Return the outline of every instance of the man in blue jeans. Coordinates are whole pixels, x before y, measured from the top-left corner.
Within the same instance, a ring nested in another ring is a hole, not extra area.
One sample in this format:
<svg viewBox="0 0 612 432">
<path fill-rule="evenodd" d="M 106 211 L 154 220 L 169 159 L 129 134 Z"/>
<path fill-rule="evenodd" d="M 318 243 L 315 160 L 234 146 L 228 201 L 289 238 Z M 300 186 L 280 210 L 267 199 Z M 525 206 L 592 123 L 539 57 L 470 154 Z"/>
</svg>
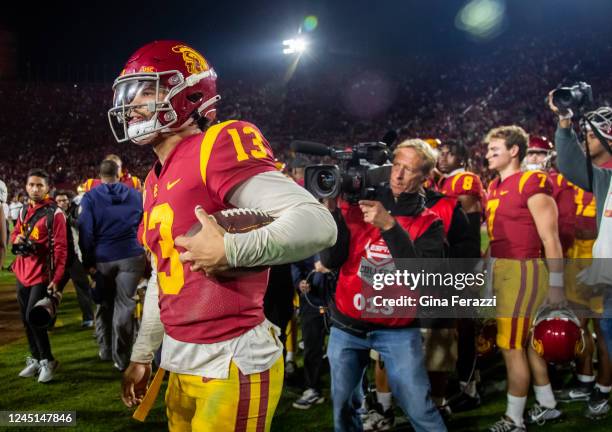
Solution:
<svg viewBox="0 0 612 432">
<path fill-rule="evenodd" d="M 377 189 L 375 200 L 361 200 L 357 203 L 329 201 L 328 205 L 338 225 L 338 240 L 335 246 L 320 253 L 322 264 L 328 268 L 340 269 L 334 302 L 329 305 L 333 325 L 328 343 L 328 356 L 331 368 L 334 426 L 336 431 L 363 431 L 363 426 L 357 411 L 361 404 L 361 383 L 368 363 L 370 350 L 378 351 L 384 363 L 392 393 L 417 432 L 434 432 L 447 431 L 443 421 L 430 396 L 431 389 L 424 363 L 421 334 L 412 317 L 365 317 L 362 312 L 367 301 L 362 292 L 362 288 L 384 265 L 393 259 L 426 258 L 439 258 L 443 256 L 445 236 L 441 219 L 426 208 L 422 185 L 435 165 L 436 155 L 427 143 L 421 140 L 408 140 L 398 145 L 395 151 L 389 185 Z"/>
</svg>

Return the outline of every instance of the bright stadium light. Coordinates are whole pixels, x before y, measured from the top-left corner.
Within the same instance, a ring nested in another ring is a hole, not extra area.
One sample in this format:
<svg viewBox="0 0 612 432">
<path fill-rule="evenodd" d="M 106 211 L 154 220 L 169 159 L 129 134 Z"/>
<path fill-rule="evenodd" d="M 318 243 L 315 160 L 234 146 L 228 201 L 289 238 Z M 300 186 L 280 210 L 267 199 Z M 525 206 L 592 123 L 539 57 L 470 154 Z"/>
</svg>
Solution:
<svg viewBox="0 0 612 432">
<path fill-rule="evenodd" d="M 307 46 L 307 41 L 301 37 L 296 39 L 288 39 L 283 41 L 283 47 L 284 45 L 283 54 L 287 55 L 296 53 L 301 54 L 306 50 Z"/>
</svg>

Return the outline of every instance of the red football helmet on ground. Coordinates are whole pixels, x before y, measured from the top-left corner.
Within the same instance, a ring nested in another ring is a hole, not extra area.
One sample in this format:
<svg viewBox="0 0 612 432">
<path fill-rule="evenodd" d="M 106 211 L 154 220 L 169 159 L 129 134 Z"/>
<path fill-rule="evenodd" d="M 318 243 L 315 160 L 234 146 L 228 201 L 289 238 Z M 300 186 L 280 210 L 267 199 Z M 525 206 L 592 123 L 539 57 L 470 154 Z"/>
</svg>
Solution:
<svg viewBox="0 0 612 432">
<path fill-rule="evenodd" d="M 557 309 L 545 308 L 541 308 L 537 313 L 532 326 L 530 342 L 533 349 L 546 361 L 552 363 L 566 363 L 572 360 L 585 349 L 584 332 L 580 325 L 580 321 L 570 309 L 564 308 Z"/>
<path fill-rule="evenodd" d="M 120 75 L 115 81 L 113 87 L 114 93 L 113 106 L 108 113 L 111 128 L 118 142 L 132 141 L 138 143 L 148 143 L 161 132 L 177 131 L 201 117 L 206 117 L 212 120 L 215 116 L 215 104 L 220 98 L 216 90 L 216 74 L 212 67 L 199 52 L 189 46 L 177 41 L 166 40 L 149 43 L 138 50 L 130 57 Z M 132 115 L 133 111 L 138 112 L 139 108 L 153 114 L 151 118 L 135 120 Z M 147 103 L 134 103 L 135 98 L 147 97 Z"/>
</svg>

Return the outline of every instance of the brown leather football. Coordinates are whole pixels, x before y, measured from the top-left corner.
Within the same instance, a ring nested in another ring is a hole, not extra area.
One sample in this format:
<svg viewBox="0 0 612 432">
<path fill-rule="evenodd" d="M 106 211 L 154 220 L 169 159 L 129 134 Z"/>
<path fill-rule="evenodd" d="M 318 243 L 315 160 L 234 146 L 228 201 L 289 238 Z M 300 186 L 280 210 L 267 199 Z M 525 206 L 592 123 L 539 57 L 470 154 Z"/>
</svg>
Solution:
<svg viewBox="0 0 612 432">
<path fill-rule="evenodd" d="M 263 211 L 258 209 L 240 208 L 224 209 L 208 216 L 215 220 L 223 229 L 229 233 L 245 233 L 265 226 L 273 222 L 275 219 Z M 253 272 L 259 272 L 264 270 L 268 267 L 262 266 L 256 267 L 245 267 L 233 268 L 215 275 L 216 278 L 234 278 L 246 275 Z M 197 221 L 184 236 L 190 237 L 196 235 L 201 229 L 201 223 Z"/>
<path fill-rule="evenodd" d="M 275 220 L 266 213 L 259 209 L 237 208 L 227 209 L 216 212 L 208 216 L 213 218 L 217 223 L 229 233 L 244 233 L 266 226 Z M 199 221 L 193 225 L 185 235 L 188 237 L 195 235 L 201 230 L 201 225 Z"/>
</svg>

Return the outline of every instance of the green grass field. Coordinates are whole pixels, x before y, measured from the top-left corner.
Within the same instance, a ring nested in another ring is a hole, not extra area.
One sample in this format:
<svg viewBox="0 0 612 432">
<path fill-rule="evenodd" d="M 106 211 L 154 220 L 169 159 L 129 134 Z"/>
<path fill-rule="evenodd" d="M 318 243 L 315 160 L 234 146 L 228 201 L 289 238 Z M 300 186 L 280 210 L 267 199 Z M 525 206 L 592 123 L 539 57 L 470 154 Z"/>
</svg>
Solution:
<svg viewBox="0 0 612 432">
<path fill-rule="evenodd" d="M 98 360 L 96 344 L 91 329 L 82 330 L 80 326 L 80 314 L 73 289 L 69 285 L 60 309 L 57 328 L 52 331 L 50 336 L 54 354 L 61 363 L 56 380 L 47 384 L 38 384 L 34 378 L 21 378 L 17 376 L 28 350 L 25 337 L 0 347 L 0 410 L 39 411 L 77 411 L 77 427 L 60 429 L 84 431 L 162 431 L 167 429 L 161 395 L 145 424 L 131 420 L 131 411 L 123 406 L 119 398 L 121 374 L 109 363 Z M 286 385 L 272 425 L 272 430 L 277 432 L 312 431 L 322 432 L 332 430 L 331 404 L 327 402 L 306 411 L 294 410 L 290 404 L 302 393 L 300 388 Z M 505 385 L 503 368 L 499 364 L 490 370 L 487 391 L 484 395 L 485 403 L 480 409 L 455 416 L 449 424 L 449 430 L 468 432 L 483 431 L 504 412 L 505 396 L 504 389 Z M 566 405 L 567 418 L 564 422 L 533 429 L 545 431 L 612 431 L 612 417 L 598 422 L 592 422 L 582 418 L 583 404 Z M 0 275 L 0 294 L 14 291 L 14 277 L 3 271 Z M 329 378 L 325 376 L 326 388 L 325 395 L 329 398 Z M 0 316 L 1 331 L 6 322 Z M 405 424 L 396 430 L 408 430 Z M 5 430 L 15 431 L 21 429 L 12 427 Z M 23 427 L 24 431 L 33 429 Z"/>
</svg>

